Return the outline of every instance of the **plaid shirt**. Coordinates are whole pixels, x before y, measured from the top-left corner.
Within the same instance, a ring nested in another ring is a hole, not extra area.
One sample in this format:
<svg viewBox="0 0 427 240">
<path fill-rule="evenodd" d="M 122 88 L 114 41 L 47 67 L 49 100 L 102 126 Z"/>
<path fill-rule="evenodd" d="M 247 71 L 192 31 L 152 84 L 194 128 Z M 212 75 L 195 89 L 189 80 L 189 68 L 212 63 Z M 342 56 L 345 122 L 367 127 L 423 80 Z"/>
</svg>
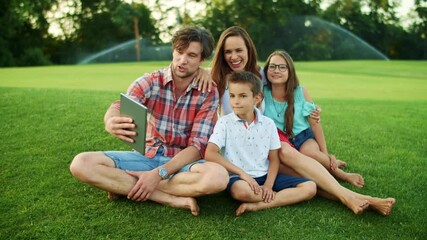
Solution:
<svg viewBox="0 0 427 240">
<path fill-rule="evenodd" d="M 149 134 L 152 136 L 147 138 L 145 155 L 148 157 L 154 157 L 159 147 L 163 145 L 164 151 L 164 156 L 172 157 L 185 148 L 189 146 L 193 146 L 197 148 L 203 158 L 209 137 L 212 132 L 217 116 L 217 110 L 219 99 L 219 93 L 215 87 L 213 91 L 203 93 L 197 89 L 198 86 L 192 83 L 177 100 L 174 96 L 174 82 L 172 78 L 172 70 L 170 66 L 138 78 L 129 88 L 127 93 L 134 98 L 146 106 L 150 111 L 149 121 L 147 125 L 147 137 Z M 120 105 L 118 101 L 116 105 L 119 109 Z"/>
</svg>

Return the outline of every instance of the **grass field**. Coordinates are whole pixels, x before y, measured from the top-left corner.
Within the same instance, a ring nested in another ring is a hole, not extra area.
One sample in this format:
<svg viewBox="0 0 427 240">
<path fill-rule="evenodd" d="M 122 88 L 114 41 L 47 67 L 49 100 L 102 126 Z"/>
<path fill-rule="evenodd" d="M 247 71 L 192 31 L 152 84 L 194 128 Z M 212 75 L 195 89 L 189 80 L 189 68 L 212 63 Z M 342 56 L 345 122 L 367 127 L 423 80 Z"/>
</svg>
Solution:
<svg viewBox="0 0 427 240">
<path fill-rule="evenodd" d="M 426 201 L 427 197 L 427 130 L 427 61 L 341 61 L 337 62 L 296 62 L 301 84 L 309 89 L 312 97 L 322 108 L 322 122 L 330 152 L 349 163 L 348 171 L 359 172 L 365 177 L 366 188 L 360 190 L 344 185 L 361 193 L 382 197 L 394 197 L 397 201 L 390 217 L 384 217 L 370 211 L 357 216 L 341 204 L 317 197 L 310 201 L 293 206 L 271 209 L 236 217 L 233 212 L 239 204 L 224 193 L 198 198 L 201 209 L 200 217 L 192 217 L 188 211 L 162 206 L 151 202 L 137 203 L 125 200 L 108 201 L 104 192 L 81 183 L 74 179 L 69 172 L 69 164 L 76 154 L 83 151 L 116 149 L 125 151 L 128 146 L 104 132 L 102 119 L 106 109 L 132 81 L 142 74 L 166 65 L 166 62 L 112 64 L 0 69 L 0 239 L 258 239 L 427 239 Z"/>
</svg>

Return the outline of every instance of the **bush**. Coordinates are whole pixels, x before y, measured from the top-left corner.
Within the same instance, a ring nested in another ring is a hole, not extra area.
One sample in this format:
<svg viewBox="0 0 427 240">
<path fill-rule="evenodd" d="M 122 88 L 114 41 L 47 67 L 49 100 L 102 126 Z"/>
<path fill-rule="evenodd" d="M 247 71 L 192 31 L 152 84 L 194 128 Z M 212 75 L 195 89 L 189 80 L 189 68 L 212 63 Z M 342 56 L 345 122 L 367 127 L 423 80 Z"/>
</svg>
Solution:
<svg viewBox="0 0 427 240">
<path fill-rule="evenodd" d="M 52 64 L 48 57 L 44 55 L 40 48 L 29 48 L 24 51 L 23 56 L 20 57 L 17 65 L 24 66 L 31 66 L 44 65 L 48 65 Z"/>
</svg>

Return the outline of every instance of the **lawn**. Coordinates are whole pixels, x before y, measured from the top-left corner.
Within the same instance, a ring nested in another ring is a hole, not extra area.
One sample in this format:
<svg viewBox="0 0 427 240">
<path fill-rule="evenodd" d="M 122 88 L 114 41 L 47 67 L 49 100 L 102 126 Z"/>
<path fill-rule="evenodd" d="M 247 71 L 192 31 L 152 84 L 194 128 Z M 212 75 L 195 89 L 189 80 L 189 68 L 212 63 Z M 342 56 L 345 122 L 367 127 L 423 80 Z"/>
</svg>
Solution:
<svg viewBox="0 0 427 240">
<path fill-rule="evenodd" d="M 258 239 L 427 239 L 426 203 L 427 195 L 427 143 L 426 139 L 427 99 L 427 61 L 333 61 L 328 62 L 296 62 L 301 84 L 307 87 L 312 97 L 322 108 L 322 122 L 328 144 L 328 150 L 349 163 L 348 171 L 361 173 L 365 178 L 366 187 L 360 190 L 344 185 L 361 193 L 382 197 L 394 197 L 397 201 L 391 215 L 386 218 L 370 211 L 357 216 L 341 204 L 317 197 L 310 201 L 293 206 L 271 209 L 236 217 L 233 212 L 239 204 L 224 193 L 198 198 L 201 215 L 194 218 L 188 211 L 162 206 L 153 202 L 139 203 L 126 200 L 108 201 L 104 192 L 81 183 L 72 177 L 68 169 L 71 160 L 79 152 L 97 150 L 126 150 L 128 146 L 107 134 L 103 127 L 103 115 L 110 104 L 137 77 L 167 64 L 167 62 L 108 64 L 19 68 L 0 68 L 0 186 L 0 239 Z"/>
</svg>

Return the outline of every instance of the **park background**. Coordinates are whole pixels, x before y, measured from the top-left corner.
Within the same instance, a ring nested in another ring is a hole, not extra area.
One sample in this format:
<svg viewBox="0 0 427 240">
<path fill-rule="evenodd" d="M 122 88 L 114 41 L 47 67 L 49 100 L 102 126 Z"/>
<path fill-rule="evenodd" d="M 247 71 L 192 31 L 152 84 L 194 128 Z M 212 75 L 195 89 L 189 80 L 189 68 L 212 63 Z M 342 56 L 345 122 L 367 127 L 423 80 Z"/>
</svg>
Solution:
<svg viewBox="0 0 427 240">
<path fill-rule="evenodd" d="M 379 59 L 427 59 L 427 0 L 275 0 L 180 0 L 176 1 L 158 0 L 127 1 L 121 0 L 10 0 L 1 2 L 0 13 L 0 66 L 25 66 L 59 64 L 76 64 L 97 53 L 125 44 L 128 52 L 124 58 L 117 53 L 99 62 L 119 61 L 156 60 L 167 60 L 171 57 L 168 42 L 175 31 L 184 25 L 200 25 L 210 30 L 216 40 L 224 29 L 233 25 L 240 25 L 248 31 L 258 49 L 259 58 L 262 62 L 274 48 L 285 48 L 297 60 Z M 365 51 L 366 46 L 372 50 Z"/>
<path fill-rule="evenodd" d="M 147 1 L 11 1 L 2 1 L 0 9 L 0 174 L 0 239 L 237 239 L 427 239 L 426 220 L 427 145 L 426 138 L 427 101 L 426 22 L 426 1 L 412 1 L 404 15 L 399 14 L 399 7 L 408 1 L 365 0 L 361 1 L 251 1 L 188 1 Z M 114 149 L 127 150 L 127 146 L 103 130 L 103 115 L 108 107 L 137 77 L 167 65 L 171 58 L 168 42 L 175 30 L 190 24 L 204 25 L 218 39 L 220 32 L 230 25 L 242 25 L 253 37 L 259 52 L 260 66 L 271 48 L 284 48 L 294 56 L 301 84 L 309 89 L 313 99 L 322 107 L 322 123 L 330 151 L 349 163 L 348 171 L 359 172 L 365 177 L 366 186 L 362 189 L 345 186 L 358 192 L 380 197 L 395 197 L 397 202 L 390 216 L 384 217 L 370 211 L 356 216 L 342 204 L 319 198 L 293 206 L 266 210 L 235 217 L 233 212 L 239 204 L 224 193 L 198 198 L 202 215 L 193 218 L 188 211 L 166 207 L 151 202 L 137 203 L 125 200 L 108 201 L 104 192 L 79 182 L 69 174 L 69 164 L 76 154 L 83 151 Z"/>
</svg>

